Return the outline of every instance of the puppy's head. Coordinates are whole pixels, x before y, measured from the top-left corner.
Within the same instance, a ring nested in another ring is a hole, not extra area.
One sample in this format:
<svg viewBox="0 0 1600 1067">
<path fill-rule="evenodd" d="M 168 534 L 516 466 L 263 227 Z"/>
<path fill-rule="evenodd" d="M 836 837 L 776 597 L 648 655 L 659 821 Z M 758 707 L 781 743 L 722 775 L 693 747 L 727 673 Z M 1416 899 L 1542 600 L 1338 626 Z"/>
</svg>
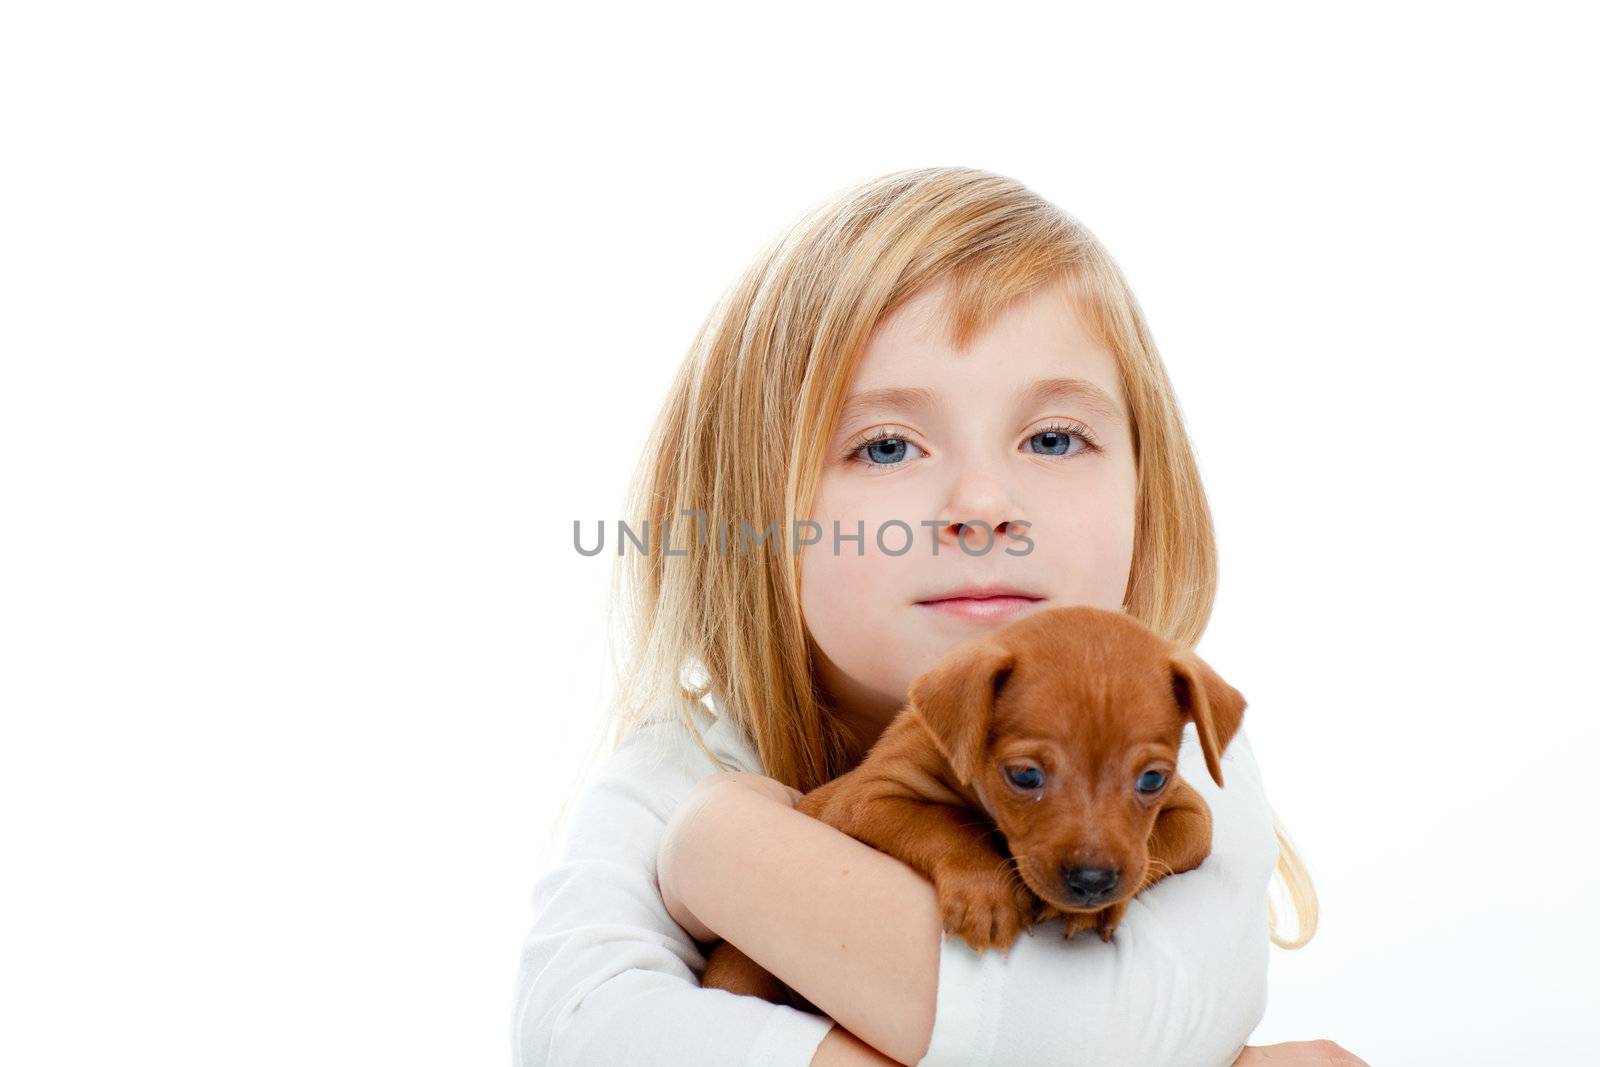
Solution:
<svg viewBox="0 0 1600 1067">
<path fill-rule="evenodd" d="M 1005 838 L 1025 884 L 1039 897 L 1066 911 L 1097 911 L 1137 892 L 1147 871 L 1147 843 L 1163 799 L 1173 785 L 1184 724 L 1192 720 L 1211 776 L 1222 786 L 1221 756 L 1239 727 L 1247 701 L 1189 649 L 1162 638 L 1127 614 L 1083 606 L 1042 610 L 953 650 L 912 684 L 909 700 L 959 784 L 980 802 Z"/>
</svg>

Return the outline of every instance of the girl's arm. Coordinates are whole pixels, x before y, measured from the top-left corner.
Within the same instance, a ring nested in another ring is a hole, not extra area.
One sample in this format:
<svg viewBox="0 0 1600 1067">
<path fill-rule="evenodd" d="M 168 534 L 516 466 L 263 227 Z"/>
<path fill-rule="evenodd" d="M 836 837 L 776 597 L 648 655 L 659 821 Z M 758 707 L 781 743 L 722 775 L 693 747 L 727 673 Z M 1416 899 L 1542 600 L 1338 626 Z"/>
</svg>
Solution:
<svg viewBox="0 0 1600 1067">
<path fill-rule="evenodd" d="M 512 1028 L 513 1062 L 521 1067 L 627 1065 L 631 1067 L 679 1067 L 689 1061 L 700 1067 L 809 1067 L 833 1026 L 831 1020 L 791 1008 L 701 987 L 697 976 L 706 961 L 696 945 L 666 910 L 658 888 L 656 862 L 660 841 L 671 813 L 704 774 L 701 754 L 681 726 L 664 724 L 643 727 L 608 759 L 575 802 L 559 853 L 539 877 L 533 892 L 534 918 L 523 944 L 513 1003 Z"/>
<path fill-rule="evenodd" d="M 1266 890 L 1278 854 L 1269 811 L 1245 733 L 1239 732 L 1223 759 L 1225 790 L 1210 780 L 1190 729 L 1180 754 L 1180 771 L 1213 807 L 1214 850 L 1200 868 L 1164 880 L 1136 897 L 1110 945 L 1091 937 L 1063 941 L 1059 919 L 1022 936 L 1007 955 L 974 952 L 958 939 L 942 939 L 935 889 L 914 870 L 795 810 L 789 801 L 725 779 L 706 784 L 704 817 L 687 818 L 672 830 L 674 857 L 663 869 L 663 891 L 676 907 L 732 941 L 853 1033 L 901 1063 L 974 1063 L 1033 1056 L 1093 1065 L 1154 1062 L 1221 1067 L 1234 1061 L 1265 1009 L 1267 955 Z"/>
<path fill-rule="evenodd" d="M 826 1033 L 808 1067 L 897 1067 L 899 1061 L 891 1059 L 859 1038 L 842 1026 L 835 1025 Z M 1281 1067 L 1275 1063 L 1269 1067 Z"/>
<path fill-rule="evenodd" d="M 657 865 L 667 911 L 699 941 L 724 937 L 803 995 L 835 1021 L 899 1063 L 914 1064 L 924 1055 L 933 1026 L 942 924 L 934 887 L 912 868 L 793 808 L 793 797 L 775 792 L 787 787 L 756 775 L 722 772 L 698 783 L 674 815 Z"/>
</svg>

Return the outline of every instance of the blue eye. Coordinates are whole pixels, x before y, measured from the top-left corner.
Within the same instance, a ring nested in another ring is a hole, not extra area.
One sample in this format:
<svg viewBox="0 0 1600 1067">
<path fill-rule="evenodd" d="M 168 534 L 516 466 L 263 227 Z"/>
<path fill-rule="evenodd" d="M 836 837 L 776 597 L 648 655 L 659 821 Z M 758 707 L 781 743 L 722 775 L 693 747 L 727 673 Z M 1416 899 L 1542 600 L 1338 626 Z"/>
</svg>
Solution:
<svg viewBox="0 0 1600 1067">
<path fill-rule="evenodd" d="M 897 466 L 910 459 L 926 455 L 925 451 L 909 440 L 907 434 L 894 428 L 883 427 L 849 447 L 843 459 L 879 468 Z M 1027 445 L 1031 453 L 1047 456 L 1069 458 L 1102 451 L 1102 447 L 1086 426 L 1073 422 L 1053 422 L 1028 438 Z M 1080 448 L 1071 451 L 1071 442 L 1076 437 Z"/>
<path fill-rule="evenodd" d="M 847 458 L 854 459 L 865 454 L 866 458 L 862 462 L 872 466 L 891 466 L 904 462 L 908 457 L 908 450 L 915 450 L 918 455 L 923 451 L 904 437 L 889 430 L 883 430 L 852 448 Z"/>
<path fill-rule="evenodd" d="M 1061 456 L 1077 456 L 1085 452 L 1098 451 L 1099 447 L 1088 433 L 1086 428 L 1076 425 L 1052 424 L 1045 429 L 1032 435 L 1029 439 L 1030 448 L 1035 454 Z M 1077 438 L 1083 445 L 1075 452 L 1069 452 L 1071 438 Z"/>
<path fill-rule="evenodd" d="M 1151 770 L 1143 773 L 1138 780 L 1135 787 L 1140 791 L 1147 794 L 1157 792 L 1163 787 L 1167 780 L 1166 776 L 1158 771 Z"/>
<path fill-rule="evenodd" d="M 1012 768 L 1006 770 L 1006 776 L 1012 785 L 1025 790 L 1033 790 L 1039 788 L 1043 785 L 1044 778 L 1042 772 L 1032 767 Z"/>
</svg>

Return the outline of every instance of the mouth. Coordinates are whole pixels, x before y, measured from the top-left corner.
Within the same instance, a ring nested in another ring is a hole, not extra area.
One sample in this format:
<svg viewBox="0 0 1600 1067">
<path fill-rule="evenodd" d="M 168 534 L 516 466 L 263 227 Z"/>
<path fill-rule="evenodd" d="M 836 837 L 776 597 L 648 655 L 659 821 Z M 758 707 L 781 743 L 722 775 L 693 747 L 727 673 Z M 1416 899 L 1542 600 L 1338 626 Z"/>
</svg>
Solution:
<svg viewBox="0 0 1600 1067">
<path fill-rule="evenodd" d="M 1040 885 L 1026 862 L 1018 862 L 1017 871 L 1025 886 L 1039 901 L 1038 908 L 1051 909 L 1062 915 L 1093 916 L 1135 894 L 1120 889 L 1109 898 L 1087 903 L 1073 899 L 1061 891 L 1058 884 Z"/>
<path fill-rule="evenodd" d="M 926 599 L 917 601 L 916 605 L 949 617 L 980 621 L 988 621 L 1008 619 L 1023 614 L 1045 599 L 1015 587 L 992 585 L 963 587 Z"/>
</svg>

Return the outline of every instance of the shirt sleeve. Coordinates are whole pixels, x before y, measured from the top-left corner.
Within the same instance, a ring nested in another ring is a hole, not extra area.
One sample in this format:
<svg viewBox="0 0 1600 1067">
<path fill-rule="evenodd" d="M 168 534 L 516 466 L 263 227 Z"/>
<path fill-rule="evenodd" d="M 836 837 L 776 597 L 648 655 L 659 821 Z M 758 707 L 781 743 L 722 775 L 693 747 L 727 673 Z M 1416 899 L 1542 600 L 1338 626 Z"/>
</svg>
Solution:
<svg viewBox="0 0 1600 1067">
<path fill-rule="evenodd" d="M 980 955 L 958 938 L 947 934 L 941 948 L 934 1029 L 920 1067 L 1035 1062 L 1087 1067 L 1124 1067 L 1128 1064 L 1222 1067 L 1232 1064 L 1265 1013 L 1269 948 L 1267 891 L 1279 855 L 1272 817 L 1249 742 L 1241 728 L 1221 760 L 1225 789 L 1209 778 L 1191 723 L 1178 753 L 1180 774 L 1208 801 L 1213 817 L 1213 850 L 1197 869 L 1167 877 L 1135 897 L 1109 944 L 1088 930 L 1067 942 L 1062 919 L 1040 924 L 1017 939 L 1007 956 L 993 949 Z"/>
<path fill-rule="evenodd" d="M 699 777 L 682 761 L 663 760 L 654 739 L 635 734 L 610 756 L 575 802 L 556 861 L 537 880 L 534 892 L 535 920 L 523 944 L 513 1003 L 513 1062 L 520 1067 L 636 1064 L 640 1067 L 807 1067 L 833 1020 L 792 1008 L 699 985 L 706 961 L 695 942 L 668 914 L 656 878 L 656 853 L 670 813 Z"/>
</svg>

